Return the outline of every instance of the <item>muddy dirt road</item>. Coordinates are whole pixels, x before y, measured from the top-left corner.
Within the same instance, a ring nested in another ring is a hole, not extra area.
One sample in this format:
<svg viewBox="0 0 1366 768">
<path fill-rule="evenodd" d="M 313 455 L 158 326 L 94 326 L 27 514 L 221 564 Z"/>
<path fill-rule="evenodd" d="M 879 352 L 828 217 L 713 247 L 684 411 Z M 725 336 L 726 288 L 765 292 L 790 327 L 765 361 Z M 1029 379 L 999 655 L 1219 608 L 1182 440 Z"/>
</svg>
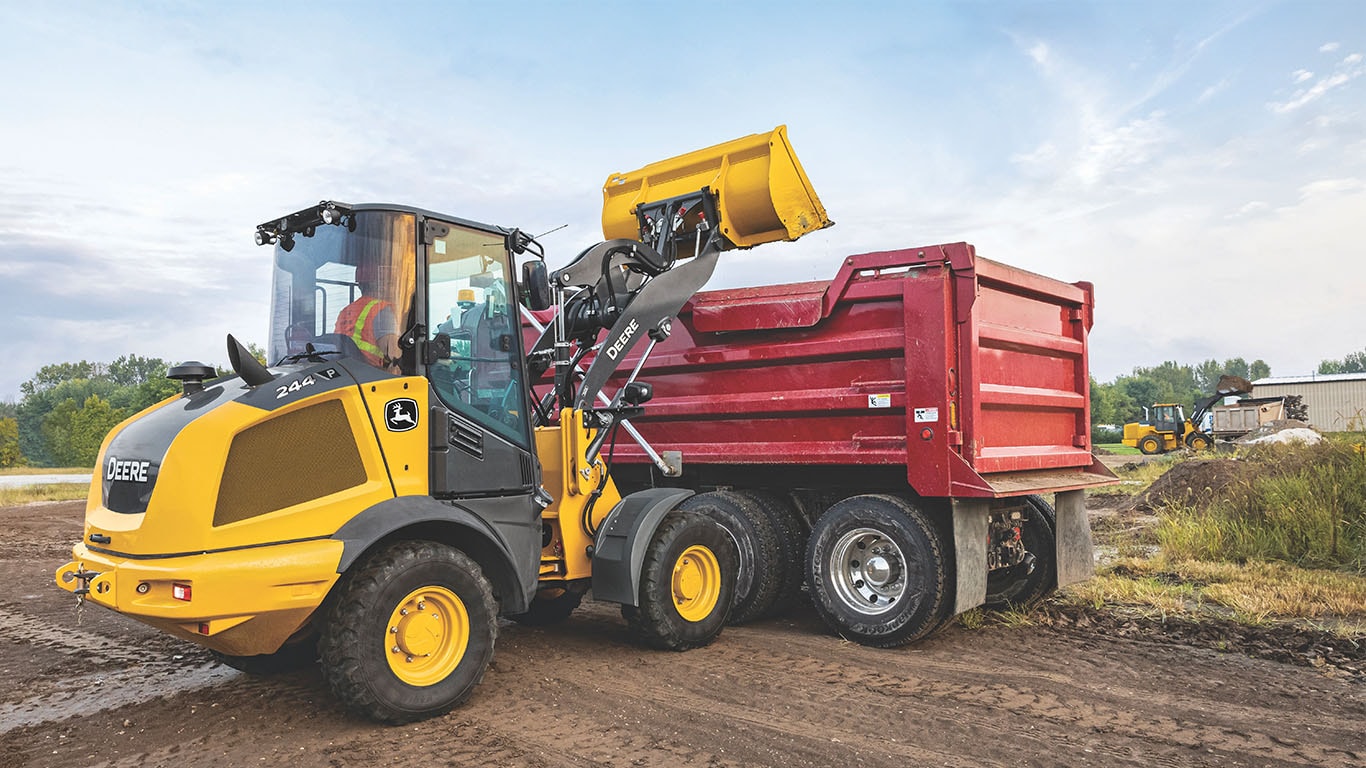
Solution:
<svg viewBox="0 0 1366 768">
<path fill-rule="evenodd" d="M 50 581 L 80 532 L 81 502 L 0 509 L 0 585 L 0 766 L 677 766 L 1307 766 L 1366 766 L 1366 682 L 1245 656 L 1046 627 L 947 629 L 917 646 L 888 652 L 863 648 L 828 634 L 808 607 L 783 620 L 727 629 L 714 646 L 682 654 L 651 652 L 629 645 L 623 622 L 611 606 L 588 604 L 565 625 L 547 630 L 503 625 L 493 667 L 469 704 L 442 718 L 410 726 L 384 727 L 353 719 L 336 708 L 315 671 L 259 680 L 213 664 L 207 654 L 102 609 L 88 607 L 78 621 L 73 601 Z"/>
</svg>

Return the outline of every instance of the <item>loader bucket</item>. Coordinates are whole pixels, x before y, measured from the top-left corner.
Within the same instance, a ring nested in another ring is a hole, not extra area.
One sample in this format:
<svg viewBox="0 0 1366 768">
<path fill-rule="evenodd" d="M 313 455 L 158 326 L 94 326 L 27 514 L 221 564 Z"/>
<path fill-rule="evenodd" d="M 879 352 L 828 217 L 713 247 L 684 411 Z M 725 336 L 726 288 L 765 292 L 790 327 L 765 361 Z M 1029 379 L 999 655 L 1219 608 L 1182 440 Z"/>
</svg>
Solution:
<svg viewBox="0 0 1366 768">
<path fill-rule="evenodd" d="M 730 245 L 745 248 L 780 240 L 794 240 L 805 234 L 832 225 L 788 141 L 785 126 L 779 126 L 771 132 L 752 135 L 648 165 L 633 172 L 611 174 L 604 185 L 603 231 L 605 239 L 642 239 L 636 213 L 639 206 L 697 192 L 705 187 L 716 195 L 721 232 Z"/>
</svg>

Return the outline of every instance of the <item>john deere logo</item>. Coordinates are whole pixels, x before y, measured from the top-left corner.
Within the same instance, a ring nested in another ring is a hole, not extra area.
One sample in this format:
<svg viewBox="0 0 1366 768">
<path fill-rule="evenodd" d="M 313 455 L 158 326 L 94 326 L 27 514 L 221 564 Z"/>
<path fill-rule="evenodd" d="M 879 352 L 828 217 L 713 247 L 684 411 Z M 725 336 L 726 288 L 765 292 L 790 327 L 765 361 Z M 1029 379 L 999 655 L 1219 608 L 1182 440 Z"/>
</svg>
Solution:
<svg viewBox="0 0 1366 768">
<path fill-rule="evenodd" d="M 385 407 L 385 421 L 387 429 L 392 432 L 402 432 L 412 430 L 418 426 L 418 407 L 415 400 L 408 398 L 398 398 L 389 401 Z"/>
</svg>

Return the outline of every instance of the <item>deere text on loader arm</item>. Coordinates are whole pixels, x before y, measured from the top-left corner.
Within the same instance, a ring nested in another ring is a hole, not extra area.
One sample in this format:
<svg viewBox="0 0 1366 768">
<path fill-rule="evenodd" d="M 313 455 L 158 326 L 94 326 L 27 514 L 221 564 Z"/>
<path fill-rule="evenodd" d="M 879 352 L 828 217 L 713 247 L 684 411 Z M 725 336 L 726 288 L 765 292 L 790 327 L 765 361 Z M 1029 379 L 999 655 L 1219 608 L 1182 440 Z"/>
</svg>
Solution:
<svg viewBox="0 0 1366 768">
<path fill-rule="evenodd" d="M 633 345 L 667 338 L 672 317 L 708 279 L 721 251 L 796 237 L 829 224 L 781 127 L 608 178 L 604 219 L 605 240 L 548 276 L 540 243 L 523 233 L 406 206 L 321 203 L 258 226 L 255 240 L 275 251 L 267 368 L 230 335 L 227 348 L 235 375 L 218 378 L 200 362 L 177 365 L 167 375 L 183 382 L 183 392 L 127 420 L 106 436 L 90 491 L 83 537 L 55 578 L 69 592 L 211 649 L 221 661 L 247 671 L 265 671 L 317 658 L 331 690 L 349 709 L 384 722 L 404 722 L 443 713 L 467 699 L 491 662 L 499 614 L 542 625 L 566 618 L 591 586 L 595 599 L 618 602 L 632 632 L 651 647 L 680 650 L 711 643 L 728 619 L 737 563 L 734 540 L 705 515 L 676 509 L 691 491 L 660 488 L 619 496 L 602 455 L 605 443 L 651 398 L 648 383 L 632 381 L 610 396 L 602 387 Z M 520 315 L 554 305 L 557 318 L 531 350 L 523 349 Z M 554 391 L 535 392 L 531 384 L 553 367 Z"/>
</svg>

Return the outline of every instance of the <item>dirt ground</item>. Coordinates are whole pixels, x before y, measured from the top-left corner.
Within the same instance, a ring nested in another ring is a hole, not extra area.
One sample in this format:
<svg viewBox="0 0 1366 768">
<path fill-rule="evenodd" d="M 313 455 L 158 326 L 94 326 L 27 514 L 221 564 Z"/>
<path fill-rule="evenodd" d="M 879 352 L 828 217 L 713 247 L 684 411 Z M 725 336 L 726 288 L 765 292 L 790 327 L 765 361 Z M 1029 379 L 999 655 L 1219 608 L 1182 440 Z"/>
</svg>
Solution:
<svg viewBox="0 0 1366 768">
<path fill-rule="evenodd" d="M 1119 624 L 1074 616 L 1024 627 L 946 628 L 920 644 L 897 650 L 866 649 L 829 634 L 808 606 L 783 619 L 729 629 L 709 648 L 678 654 L 647 651 L 631 645 L 615 608 L 589 603 L 564 625 L 546 630 L 503 624 L 493 667 L 470 702 L 447 716 L 414 725 L 389 728 L 354 719 L 338 709 L 315 671 L 255 679 L 212 663 L 207 654 L 103 609 L 88 607 L 78 616 L 73 599 L 51 581 L 80 532 L 81 502 L 0 509 L 0 584 L 0 766 L 684 766 L 1286 766 L 1366 766 L 1366 680 L 1333 667 L 1284 663 L 1263 655 L 1196 647 Z"/>
</svg>

